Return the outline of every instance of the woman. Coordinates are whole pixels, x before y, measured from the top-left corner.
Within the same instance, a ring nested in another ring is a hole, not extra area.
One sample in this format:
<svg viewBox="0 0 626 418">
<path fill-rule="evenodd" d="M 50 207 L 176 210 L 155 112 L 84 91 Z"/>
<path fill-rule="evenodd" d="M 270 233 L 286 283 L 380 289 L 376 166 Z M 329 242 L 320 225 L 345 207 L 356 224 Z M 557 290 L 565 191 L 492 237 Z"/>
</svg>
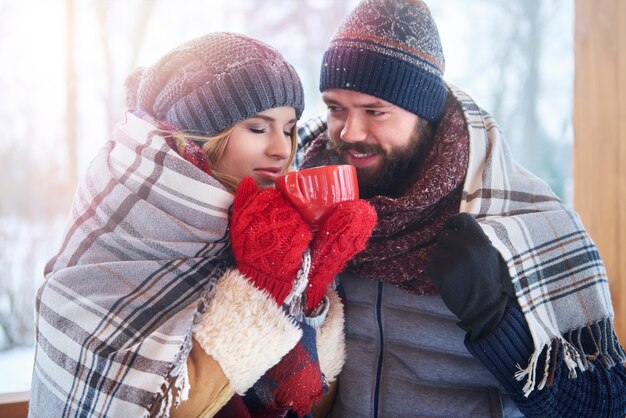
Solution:
<svg viewBox="0 0 626 418">
<path fill-rule="evenodd" d="M 339 205 L 314 240 L 304 220 L 272 186 L 275 178 L 287 170 L 295 153 L 295 124 L 303 109 L 303 90 L 294 70 L 274 48 L 239 34 L 215 33 L 187 42 L 168 53 L 150 67 L 133 72 L 126 83 L 129 112 L 90 166 L 75 195 L 69 224 L 59 253 L 45 267 L 46 280 L 37 295 L 37 343 L 30 409 L 30 416 L 141 416 L 284 415 L 292 411 L 303 416 L 321 396 L 326 380 L 333 381 L 343 364 L 343 316 L 339 299 L 329 284 L 348 259 L 363 248 L 376 219 L 371 207 L 361 201 Z M 289 315 L 304 285 L 308 318 L 300 321 Z"/>
</svg>

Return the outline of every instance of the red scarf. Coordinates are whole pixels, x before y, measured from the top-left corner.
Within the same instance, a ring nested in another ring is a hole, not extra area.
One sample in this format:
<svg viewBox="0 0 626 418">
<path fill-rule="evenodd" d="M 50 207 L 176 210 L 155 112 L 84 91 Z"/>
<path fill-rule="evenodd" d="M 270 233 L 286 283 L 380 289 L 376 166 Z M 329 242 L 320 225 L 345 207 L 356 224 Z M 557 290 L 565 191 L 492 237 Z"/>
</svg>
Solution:
<svg viewBox="0 0 626 418">
<path fill-rule="evenodd" d="M 387 282 L 418 295 L 431 295 L 437 293 L 424 271 L 430 259 L 433 246 L 444 222 L 451 216 L 459 212 L 463 184 L 469 160 L 469 139 L 463 114 L 453 98 L 449 97 L 442 119 L 435 130 L 434 144 L 427 155 L 422 172 L 406 193 L 398 198 L 378 196 L 368 199 L 378 213 L 378 222 L 366 249 L 355 257 L 347 269 L 368 278 Z M 314 140 L 305 156 L 302 166 L 307 167 L 339 163 L 337 156 L 327 147 L 329 139 L 325 131 Z"/>
</svg>

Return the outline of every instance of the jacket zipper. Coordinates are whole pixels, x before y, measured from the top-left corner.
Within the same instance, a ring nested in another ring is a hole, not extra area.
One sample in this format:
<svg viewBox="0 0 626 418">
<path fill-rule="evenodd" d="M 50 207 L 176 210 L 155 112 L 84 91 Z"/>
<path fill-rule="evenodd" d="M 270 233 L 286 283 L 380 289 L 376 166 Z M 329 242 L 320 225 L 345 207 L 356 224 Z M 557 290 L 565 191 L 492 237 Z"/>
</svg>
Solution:
<svg viewBox="0 0 626 418">
<path fill-rule="evenodd" d="M 383 335 L 382 318 L 382 300 L 383 282 L 379 280 L 378 284 L 376 304 L 376 320 L 379 332 L 380 343 L 377 367 L 375 388 L 374 395 L 374 418 L 378 418 L 378 411 L 380 383 L 381 378 L 383 357 L 384 345 Z"/>
</svg>

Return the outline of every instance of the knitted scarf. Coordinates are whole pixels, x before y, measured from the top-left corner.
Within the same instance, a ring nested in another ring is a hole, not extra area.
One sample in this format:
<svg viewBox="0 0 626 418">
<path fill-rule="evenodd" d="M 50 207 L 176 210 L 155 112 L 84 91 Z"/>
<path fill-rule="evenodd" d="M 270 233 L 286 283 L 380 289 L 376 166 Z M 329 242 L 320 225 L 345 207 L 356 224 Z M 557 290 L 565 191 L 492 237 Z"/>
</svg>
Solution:
<svg viewBox="0 0 626 418">
<path fill-rule="evenodd" d="M 45 267 L 46 280 L 38 292 L 36 306 L 36 353 L 29 415 L 41 417 L 97 416 L 168 416 L 172 403 L 184 399 L 188 393 L 186 360 L 191 347 L 191 327 L 208 301 L 216 280 L 222 275 L 228 259 L 228 211 L 233 198 L 217 181 L 182 157 L 160 136 L 154 134 L 155 126 L 129 113 L 126 121 L 117 127 L 113 140 L 106 143 L 89 167 L 76 192 L 67 229 L 59 252 Z M 172 395 L 175 386 L 178 400 Z"/>
<path fill-rule="evenodd" d="M 377 210 L 378 222 L 366 249 L 353 258 L 348 268 L 367 278 L 384 280 L 417 295 L 430 295 L 438 293 L 424 271 L 429 260 L 437 235 L 446 219 L 457 213 L 462 194 L 462 184 L 467 168 L 469 153 L 469 144 L 462 111 L 451 96 L 447 101 L 442 120 L 434 131 L 435 138 L 432 146 L 425 158 L 422 173 L 404 195 L 398 198 L 377 196 L 367 200 Z M 327 132 L 323 131 L 310 145 L 302 164 L 306 167 L 339 163 L 336 155 L 330 148 Z"/>
<path fill-rule="evenodd" d="M 364 276 L 406 287 L 398 277 L 410 276 L 409 269 L 416 268 L 413 276 L 419 276 L 430 255 L 430 246 L 444 219 L 455 213 L 466 212 L 474 215 L 507 264 L 516 296 L 532 335 L 535 349 L 525 369 L 520 369 L 517 378 L 526 380 L 524 391 L 526 395 L 545 386 L 555 364 L 546 361 L 543 372 L 537 370 L 542 354 L 549 358 L 557 346 L 562 348 L 564 363 L 573 378 L 578 371 L 594 370 L 586 355 L 599 358 L 609 367 L 626 361 L 626 355 L 615 335 L 613 323 L 614 316 L 605 268 L 594 244 L 583 227 L 578 215 L 555 196 L 546 183 L 517 164 L 512 158 L 495 121 L 468 96 L 454 86 L 449 87 L 454 106 L 448 103 L 434 141 L 445 141 L 446 135 L 454 135 L 450 140 L 457 148 L 443 147 L 443 152 L 433 151 L 429 157 L 424 176 L 432 182 L 418 179 L 422 192 L 413 187 L 406 195 L 395 201 L 379 197 L 371 199 L 384 223 L 376 230 L 371 246 L 378 248 L 379 254 L 369 248 L 365 255 L 355 259 L 352 268 Z M 329 148 L 323 144 L 327 136 L 321 136 L 312 142 L 304 161 L 308 165 L 334 161 Z M 421 225 L 431 239 L 419 241 L 413 254 L 405 251 L 405 233 L 409 225 Z M 597 353 L 585 353 L 580 337 L 582 331 L 594 336 Z M 460 173 L 450 167 L 458 157 L 458 169 L 464 171 L 460 201 L 457 196 Z M 419 261 L 408 261 L 394 255 L 398 251 L 403 251 L 403 257 L 417 256 Z M 443 185 L 438 185 L 446 174 L 454 177 Z M 379 243 L 386 235 L 391 245 L 384 246 Z M 465 156 L 466 152 L 464 143 L 469 145 L 469 162 Z M 374 256 L 381 265 L 371 264 Z M 427 208 L 422 211 L 414 209 L 420 205 Z M 429 230 L 427 222 L 436 222 Z M 423 205 L 432 201 L 440 204 Z M 375 275 L 367 269 L 375 269 Z M 395 270 L 402 269 L 400 276 Z"/>
</svg>

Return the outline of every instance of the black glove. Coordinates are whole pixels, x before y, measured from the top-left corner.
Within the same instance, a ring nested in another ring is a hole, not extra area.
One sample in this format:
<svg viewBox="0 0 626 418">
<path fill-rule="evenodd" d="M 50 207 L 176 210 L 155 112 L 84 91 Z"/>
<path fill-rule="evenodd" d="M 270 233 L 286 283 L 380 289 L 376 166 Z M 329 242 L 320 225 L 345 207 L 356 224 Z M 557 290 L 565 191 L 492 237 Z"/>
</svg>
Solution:
<svg viewBox="0 0 626 418">
<path fill-rule="evenodd" d="M 445 304 L 460 320 L 458 325 L 468 333 L 471 342 L 487 335 L 497 327 L 505 312 L 509 298 L 515 296 L 506 264 L 474 218 L 466 213 L 461 213 L 448 219 L 440 232 L 429 264 L 426 268 L 426 272 L 439 292 Z"/>
</svg>

